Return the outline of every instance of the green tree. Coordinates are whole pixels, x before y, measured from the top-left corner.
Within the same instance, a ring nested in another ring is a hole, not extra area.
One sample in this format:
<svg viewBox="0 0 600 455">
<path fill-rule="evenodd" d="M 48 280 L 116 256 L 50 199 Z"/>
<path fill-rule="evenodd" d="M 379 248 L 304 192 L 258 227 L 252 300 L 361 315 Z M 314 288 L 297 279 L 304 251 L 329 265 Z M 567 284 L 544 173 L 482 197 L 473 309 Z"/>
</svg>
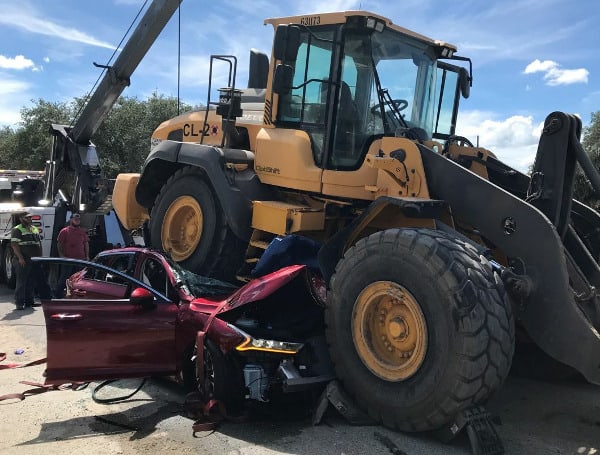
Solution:
<svg viewBox="0 0 600 455">
<path fill-rule="evenodd" d="M 167 97 L 154 93 L 146 101 L 141 101 L 135 97 L 120 97 L 104 121 L 92 138 L 97 148 L 104 175 L 109 178 L 115 178 L 119 172 L 138 172 L 150 150 L 150 139 L 153 131 L 160 123 L 177 115 L 177 99 L 173 97 Z M 185 104 L 180 108 L 182 112 L 188 111 L 192 108 Z"/>
<path fill-rule="evenodd" d="M 12 157 L 15 153 L 16 149 L 16 134 L 14 130 L 7 126 L 0 128 L 0 168 L 8 168 L 12 167 Z"/>
<path fill-rule="evenodd" d="M 591 114 L 591 121 L 589 125 L 583 129 L 583 134 L 582 145 L 584 149 L 589 155 L 597 170 L 600 170 L 600 111 Z M 587 178 L 579 168 L 576 175 L 575 188 L 575 198 L 586 204 L 591 206 L 597 210 L 600 209 L 600 203 L 591 186 Z"/>
<path fill-rule="evenodd" d="M 40 99 L 32 100 L 33 106 L 21 108 L 21 122 L 15 130 L 6 127 L 0 133 L 0 168 L 42 170 L 50 155 L 52 139 L 48 129 L 52 123 L 68 124 L 72 116 L 72 105 L 62 102 L 50 102 Z"/>
<path fill-rule="evenodd" d="M 179 114 L 177 98 L 167 97 L 154 93 L 146 100 L 140 100 L 134 97 L 120 97 L 92 138 L 97 148 L 104 175 L 109 178 L 115 178 L 119 172 L 138 172 L 150 149 L 150 140 L 153 130 L 162 122 Z M 49 130 L 51 123 L 73 125 L 75 119 L 81 111 L 84 102 L 84 98 L 76 98 L 69 103 L 59 102 L 49 102 L 41 99 L 33 100 L 33 106 L 21 108 L 21 121 L 15 130 L 8 127 L 0 128 L 0 168 L 42 170 L 50 156 L 52 140 Z M 184 104 L 179 107 L 181 112 L 191 111 L 191 106 Z"/>
</svg>

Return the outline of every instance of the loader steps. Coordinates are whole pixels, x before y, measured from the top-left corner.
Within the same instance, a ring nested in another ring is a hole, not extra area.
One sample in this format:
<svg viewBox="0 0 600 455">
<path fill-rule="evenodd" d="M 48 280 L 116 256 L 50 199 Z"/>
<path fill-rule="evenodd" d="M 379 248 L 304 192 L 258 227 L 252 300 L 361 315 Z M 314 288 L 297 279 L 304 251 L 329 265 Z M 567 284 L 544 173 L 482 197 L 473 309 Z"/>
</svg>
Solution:
<svg viewBox="0 0 600 455">
<path fill-rule="evenodd" d="M 265 241 L 261 240 L 251 240 L 250 242 L 250 246 L 255 247 L 259 249 L 266 250 L 270 243 L 270 242 Z"/>
<path fill-rule="evenodd" d="M 245 261 L 241 268 L 236 275 L 236 279 L 242 282 L 247 282 L 252 279 L 251 275 L 252 271 L 262 256 L 262 255 L 276 235 L 275 234 L 257 229 L 255 229 L 252 234 L 246 253 Z"/>
</svg>

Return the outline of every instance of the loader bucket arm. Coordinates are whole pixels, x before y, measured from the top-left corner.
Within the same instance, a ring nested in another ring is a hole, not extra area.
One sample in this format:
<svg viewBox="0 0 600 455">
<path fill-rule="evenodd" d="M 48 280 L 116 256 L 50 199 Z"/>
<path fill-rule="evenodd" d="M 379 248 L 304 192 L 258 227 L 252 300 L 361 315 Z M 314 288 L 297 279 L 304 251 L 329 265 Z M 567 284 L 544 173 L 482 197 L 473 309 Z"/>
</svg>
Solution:
<svg viewBox="0 0 600 455">
<path fill-rule="evenodd" d="M 589 157 L 582 147 L 579 141 L 581 133 L 581 121 L 578 117 L 560 112 L 553 112 L 546 119 L 533 168 L 527 196 L 528 201 L 541 210 L 556 227 L 562 239 L 571 221 L 576 164 L 580 165 L 589 181 L 593 186 L 596 196 L 600 195 L 600 177 Z"/>
<path fill-rule="evenodd" d="M 597 305 L 594 288 L 600 287 L 600 269 L 569 222 L 569 217 L 564 214 L 565 206 L 579 208 L 581 204 L 564 201 L 562 191 L 558 196 L 563 204 L 551 204 L 553 212 L 564 225 L 564 244 L 557 228 L 542 211 L 520 196 L 527 181 L 522 174 L 513 174 L 514 179 L 505 181 L 514 185 L 510 192 L 425 147 L 420 146 L 431 196 L 446 201 L 450 206 L 454 217 L 475 228 L 481 236 L 493 244 L 507 256 L 512 270 L 530 285 L 517 295 L 513 294 L 517 304 L 516 317 L 521 321 L 530 337 L 545 351 L 554 358 L 578 370 L 592 383 L 600 384 L 600 334 L 589 314 L 584 313 L 580 294 L 571 289 L 571 277 L 575 278 L 579 286 L 586 286 L 591 292 L 592 305 Z M 599 224 L 598 218 L 587 213 L 587 218 Z M 544 153 L 546 149 L 543 145 L 537 153 Z"/>
</svg>

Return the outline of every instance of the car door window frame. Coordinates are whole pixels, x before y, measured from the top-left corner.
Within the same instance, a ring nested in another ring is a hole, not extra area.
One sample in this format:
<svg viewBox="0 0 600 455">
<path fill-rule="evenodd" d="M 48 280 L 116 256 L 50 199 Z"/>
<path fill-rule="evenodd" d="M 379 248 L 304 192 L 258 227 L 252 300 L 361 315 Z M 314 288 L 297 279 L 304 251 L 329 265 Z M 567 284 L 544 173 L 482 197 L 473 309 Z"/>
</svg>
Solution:
<svg viewBox="0 0 600 455">
<path fill-rule="evenodd" d="M 31 260 L 35 262 L 53 264 L 63 264 L 75 266 L 79 266 L 82 268 L 93 269 L 95 274 L 97 270 L 113 274 L 119 277 L 125 281 L 125 286 L 131 286 L 132 289 L 139 287 L 146 289 L 153 294 L 156 303 L 167 302 L 172 302 L 167 296 L 145 283 L 132 276 L 98 262 L 92 262 L 83 260 L 62 258 L 39 257 L 35 257 Z M 119 300 L 129 300 L 126 298 L 124 299 L 116 299 Z"/>
</svg>

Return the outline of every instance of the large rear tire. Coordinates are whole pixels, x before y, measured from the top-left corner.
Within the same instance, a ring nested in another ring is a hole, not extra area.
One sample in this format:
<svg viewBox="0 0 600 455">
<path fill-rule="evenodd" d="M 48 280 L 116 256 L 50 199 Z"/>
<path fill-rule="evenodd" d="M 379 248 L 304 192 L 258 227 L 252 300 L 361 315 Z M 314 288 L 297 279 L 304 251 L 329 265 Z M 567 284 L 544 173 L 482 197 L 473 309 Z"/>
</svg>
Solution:
<svg viewBox="0 0 600 455">
<path fill-rule="evenodd" d="M 502 283 L 489 264 L 471 245 L 442 232 L 425 229 L 392 229 L 374 234 L 361 240 L 347 252 L 338 265 L 331 282 L 331 297 L 326 309 L 327 337 L 336 372 L 346 389 L 369 415 L 388 427 L 404 431 L 424 431 L 436 429 L 451 421 L 461 410 L 473 404 L 484 402 L 503 382 L 509 371 L 514 350 L 514 323 L 510 304 L 507 300 Z"/>
<path fill-rule="evenodd" d="M 183 267 L 196 273 L 220 279 L 233 281 L 243 259 L 244 249 L 241 241 L 236 238 L 225 222 L 225 217 L 217 199 L 201 173 L 195 168 L 188 166 L 177 171 L 168 179 L 158 195 L 152 209 L 149 224 L 151 245 L 155 248 L 168 252 L 175 261 L 180 263 Z"/>
</svg>

